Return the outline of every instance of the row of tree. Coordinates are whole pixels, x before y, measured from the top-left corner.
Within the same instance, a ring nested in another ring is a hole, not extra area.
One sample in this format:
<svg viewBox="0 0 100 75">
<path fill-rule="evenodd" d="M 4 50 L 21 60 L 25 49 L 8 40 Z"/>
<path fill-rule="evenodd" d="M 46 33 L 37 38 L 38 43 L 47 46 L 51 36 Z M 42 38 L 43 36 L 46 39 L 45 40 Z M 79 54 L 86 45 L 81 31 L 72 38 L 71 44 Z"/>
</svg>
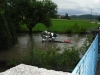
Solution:
<svg viewBox="0 0 100 75">
<path fill-rule="evenodd" d="M 88 14 L 84 14 L 82 15 L 72 15 L 69 17 L 73 18 L 86 19 L 97 19 L 100 15 L 94 15 Z"/>
<path fill-rule="evenodd" d="M 31 35 L 32 31 L 32 28 L 38 23 L 43 23 L 46 27 L 50 27 L 51 25 L 51 18 L 56 17 L 57 15 L 57 5 L 53 2 L 50 0 L 43 0 L 39 1 L 35 0 L 0 0 L 0 31 L 1 29 L 0 34 L 0 50 L 4 49 L 8 49 L 12 45 L 17 42 L 17 36 L 16 32 L 19 31 L 20 27 L 20 25 L 24 24 L 27 25 L 28 28 L 30 32 Z"/>
</svg>

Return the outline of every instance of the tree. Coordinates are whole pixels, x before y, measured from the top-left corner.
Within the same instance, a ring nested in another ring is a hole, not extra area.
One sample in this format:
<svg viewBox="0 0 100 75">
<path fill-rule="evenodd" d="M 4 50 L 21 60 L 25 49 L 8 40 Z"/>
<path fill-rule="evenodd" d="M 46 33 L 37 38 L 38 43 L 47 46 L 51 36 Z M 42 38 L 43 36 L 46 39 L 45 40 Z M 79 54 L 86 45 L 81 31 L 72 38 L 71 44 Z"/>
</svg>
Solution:
<svg viewBox="0 0 100 75">
<path fill-rule="evenodd" d="M 51 25 L 51 18 L 56 16 L 57 12 L 57 5 L 53 2 L 50 0 L 36 1 L 38 0 L 21 0 L 13 1 L 9 0 L 11 1 L 10 4 L 14 11 L 14 14 L 16 14 L 18 18 L 15 18 L 15 20 L 18 19 L 16 20 L 20 20 L 16 23 L 21 22 L 24 24 L 26 24 L 30 32 L 31 35 L 32 32 L 32 28 L 38 23 L 42 23 L 47 27 L 49 28 Z"/>
<path fill-rule="evenodd" d="M 70 19 L 68 20 L 72 19 L 68 16 L 68 13 L 65 13 L 65 19 Z"/>
<path fill-rule="evenodd" d="M 10 12 L 9 15 L 11 21 L 14 25 L 16 29 L 17 32 L 20 31 L 20 23 L 22 19 L 21 12 L 21 11 L 23 11 L 18 9 L 22 7 L 18 6 L 21 1 L 22 0 L 8 0 L 8 7 Z"/>
<path fill-rule="evenodd" d="M 1 4 L 0 5 L 0 31 L 1 29 L 0 34 L 0 50 L 7 49 L 11 47 L 15 42 L 16 44 L 17 38 L 15 28 L 13 24 L 11 23 L 9 15 L 10 13 L 7 2 L 7 0 L 3 0 L 3 1 L 0 0 Z"/>
</svg>

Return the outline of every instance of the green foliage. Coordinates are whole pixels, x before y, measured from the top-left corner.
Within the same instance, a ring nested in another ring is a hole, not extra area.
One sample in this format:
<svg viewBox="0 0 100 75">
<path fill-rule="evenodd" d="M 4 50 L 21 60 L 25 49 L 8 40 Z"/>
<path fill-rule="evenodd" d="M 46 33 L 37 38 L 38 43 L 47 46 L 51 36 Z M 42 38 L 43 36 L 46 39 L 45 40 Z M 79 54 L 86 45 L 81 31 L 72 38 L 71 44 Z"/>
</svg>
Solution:
<svg viewBox="0 0 100 75">
<path fill-rule="evenodd" d="M 79 27 L 78 23 L 76 21 L 75 25 L 74 25 L 71 27 L 65 30 L 67 31 L 64 32 L 69 33 L 78 33 L 82 34 L 87 33 L 87 32 L 86 28 L 82 27 Z"/>
<path fill-rule="evenodd" d="M 63 69 L 71 70 L 75 67 L 78 62 L 80 58 L 79 57 L 79 53 L 78 55 L 79 52 L 73 48 L 73 49 L 70 50 L 69 48 L 69 50 L 65 49 L 63 53 L 60 53 L 56 50 L 49 50 L 45 51 L 35 50 L 34 53 L 34 65 L 39 67 L 43 67 L 49 69 L 53 69 L 58 70 L 58 68 L 62 70 Z"/>
<path fill-rule="evenodd" d="M 61 51 L 60 47 L 56 48 L 55 50 L 49 49 L 45 51 L 46 50 L 35 50 L 30 52 L 30 54 L 33 54 L 33 57 L 34 61 L 32 65 L 31 60 L 32 62 L 31 57 L 32 59 L 31 55 L 26 56 L 19 60 L 13 59 L 11 59 L 11 60 L 7 62 L 7 66 L 10 67 L 8 66 L 13 66 L 17 65 L 21 63 L 28 64 L 35 66 L 44 68 L 58 70 L 63 71 L 67 71 L 71 70 L 70 71 L 74 69 L 78 62 L 79 62 L 81 54 L 83 56 L 89 46 L 87 42 L 87 40 L 82 47 L 77 49 L 76 47 L 65 47 L 63 52 L 61 54 L 60 51 L 61 53 L 60 49 Z"/>
<path fill-rule="evenodd" d="M 79 32 L 79 28 L 78 23 L 74 23 L 76 24 L 72 26 L 73 27 L 67 28 L 65 32 L 68 33 L 78 33 Z"/>
<path fill-rule="evenodd" d="M 4 16 L 2 15 L 0 15 L 0 31 L 1 29 L 0 34 L 0 40 L 1 38 L 0 43 L 0 50 L 9 48 L 10 47 L 12 43 L 11 42 L 11 38 L 9 26 L 7 25 L 7 21 L 6 21 Z"/>
<path fill-rule="evenodd" d="M 88 14 L 84 14 L 82 15 L 72 15 L 69 17 L 76 19 L 86 19 L 91 20 L 95 20 L 99 15 Z"/>
<path fill-rule="evenodd" d="M 13 44 L 17 42 L 17 38 L 16 33 L 13 26 L 15 26 L 8 23 L 10 21 L 7 21 L 5 17 L 2 15 L 0 15 L 0 31 L 1 29 L 0 36 L 0 40 L 1 38 L 0 43 L 0 50 L 6 49 L 10 48 Z"/>
<path fill-rule="evenodd" d="M 61 19 L 66 19 L 70 20 L 72 19 L 68 16 L 68 12 L 67 14 L 66 12 L 64 16 L 61 16 Z"/>
<path fill-rule="evenodd" d="M 0 34 L 0 40 L 1 38 L 0 43 L 0 50 L 4 50 L 9 48 L 14 44 L 17 42 L 17 37 L 15 27 L 12 22 L 10 17 L 10 13 L 9 8 L 7 4 L 7 0 L 6 0 L 2 1 L 2 2 L 0 6 L 0 31 L 1 29 Z"/>
<path fill-rule="evenodd" d="M 79 27 L 77 21 L 74 26 L 73 24 L 72 30 L 73 28 L 72 32 L 73 30 L 73 33 L 78 33 L 79 31 Z"/>
<path fill-rule="evenodd" d="M 36 1 L 38 0 L 20 0 L 12 1 L 14 0 L 9 0 L 9 6 L 11 11 L 11 15 L 14 15 L 14 19 L 12 16 L 13 20 L 12 21 L 14 22 L 17 28 L 18 28 L 20 23 L 24 23 L 22 24 L 27 25 L 27 26 L 29 30 L 31 34 L 32 32 L 32 28 L 38 23 L 42 23 L 47 27 L 49 28 L 51 25 L 51 17 L 54 17 L 57 13 L 57 5 L 53 2 L 50 0 Z"/>
<path fill-rule="evenodd" d="M 7 15 L 11 13 L 7 10 L 6 9 L 5 13 L 4 13 L 7 21 L 7 25 L 8 25 L 10 30 L 11 40 L 10 42 L 13 44 L 15 44 L 17 41 L 17 37 L 16 28 L 14 27 L 16 27 L 12 21 L 10 17 L 10 15 Z"/>
<path fill-rule="evenodd" d="M 6 66 L 8 67 L 12 67 L 17 65 L 18 64 L 17 60 L 13 59 L 12 59 L 8 61 L 7 62 Z"/>
<path fill-rule="evenodd" d="M 7 15 L 7 13 L 9 13 L 9 17 L 12 24 L 13 22 L 13 24 L 16 28 L 16 31 L 19 31 L 20 28 L 19 27 L 20 21 L 22 16 L 21 15 L 19 11 L 20 11 L 17 7 L 19 6 L 17 5 L 19 2 L 19 0 L 16 1 L 12 0 L 8 0 L 7 3 L 7 10 L 5 14 Z M 8 10 L 9 10 L 9 11 L 8 12 Z"/>
<path fill-rule="evenodd" d="M 93 39 L 93 35 L 92 34 L 88 34 L 87 38 L 89 38 L 86 40 L 90 42 L 88 43 L 92 43 Z"/>
<path fill-rule="evenodd" d="M 86 29 L 84 28 L 80 28 L 79 31 L 80 34 L 84 34 L 87 33 Z"/>
</svg>

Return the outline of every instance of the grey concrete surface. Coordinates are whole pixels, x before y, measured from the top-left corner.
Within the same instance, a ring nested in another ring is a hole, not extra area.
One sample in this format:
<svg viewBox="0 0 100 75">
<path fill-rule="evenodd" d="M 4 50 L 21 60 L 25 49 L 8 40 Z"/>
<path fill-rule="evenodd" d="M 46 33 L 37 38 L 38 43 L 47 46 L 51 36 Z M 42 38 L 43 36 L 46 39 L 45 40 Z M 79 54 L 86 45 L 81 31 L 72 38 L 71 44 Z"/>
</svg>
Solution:
<svg viewBox="0 0 100 75">
<path fill-rule="evenodd" d="M 33 66 L 23 64 L 19 64 L 21 65 L 18 65 L 5 71 L 6 72 L 1 72 L 0 75 L 74 75 L 76 74 L 67 73 L 69 72 L 56 71 L 52 70 L 48 70 L 44 68 L 40 68 Z"/>
</svg>

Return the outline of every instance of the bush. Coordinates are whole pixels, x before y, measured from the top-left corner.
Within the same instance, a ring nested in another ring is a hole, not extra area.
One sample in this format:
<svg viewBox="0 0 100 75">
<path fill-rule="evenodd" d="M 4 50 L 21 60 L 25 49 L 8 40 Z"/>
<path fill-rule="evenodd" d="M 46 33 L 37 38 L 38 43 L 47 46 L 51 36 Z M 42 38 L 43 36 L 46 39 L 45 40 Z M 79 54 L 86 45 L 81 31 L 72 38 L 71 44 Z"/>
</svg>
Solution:
<svg viewBox="0 0 100 75">
<path fill-rule="evenodd" d="M 21 63 L 28 64 L 35 66 L 44 68 L 49 69 L 53 69 L 59 71 L 68 71 L 66 72 L 71 71 L 75 68 L 75 67 L 77 63 L 78 63 L 80 59 L 79 55 L 79 51 L 77 50 L 73 47 L 69 48 L 70 49 L 66 48 L 65 48 L 64 52 L 60 53 L 59 52 L 60 48 L 58 51 L 58 47 L 56 50 L 50 50 L 50 49 L 46 51 L 42 50 L 43 51 L 37 50 L 32 51 L 34 52 L 33 55 L 34 53 L 33 58 L 33 60 L 30 58 L 32 58 L 31 55 L 23 57 L 23 58 L 19 60 L 13 59 L 12 59 L 8 61 L 7 60 L 7 65 L 5 66 L 10 67 L 12 67 L 17 65 Z M 32 62 L 32 60 L 33 61 L 33 65 Z"/>
<path fill-rule="evenodd" d="M 76 51 L 73 47 L 70 51 L 70 48 L 69 50 L 65 49 L 63 53 L 59 53 L 58 51 L 54 50 L 49 50 L 45 51 L 35 50 L 34 53 L 34 66 L 43 67 L 49 69 L 62 70 L 66 69 L 64 70 L 72 70 L 76 65 L 80 59 L 79 57 L 79 53 L 77 49 Z"/>
</svg>

